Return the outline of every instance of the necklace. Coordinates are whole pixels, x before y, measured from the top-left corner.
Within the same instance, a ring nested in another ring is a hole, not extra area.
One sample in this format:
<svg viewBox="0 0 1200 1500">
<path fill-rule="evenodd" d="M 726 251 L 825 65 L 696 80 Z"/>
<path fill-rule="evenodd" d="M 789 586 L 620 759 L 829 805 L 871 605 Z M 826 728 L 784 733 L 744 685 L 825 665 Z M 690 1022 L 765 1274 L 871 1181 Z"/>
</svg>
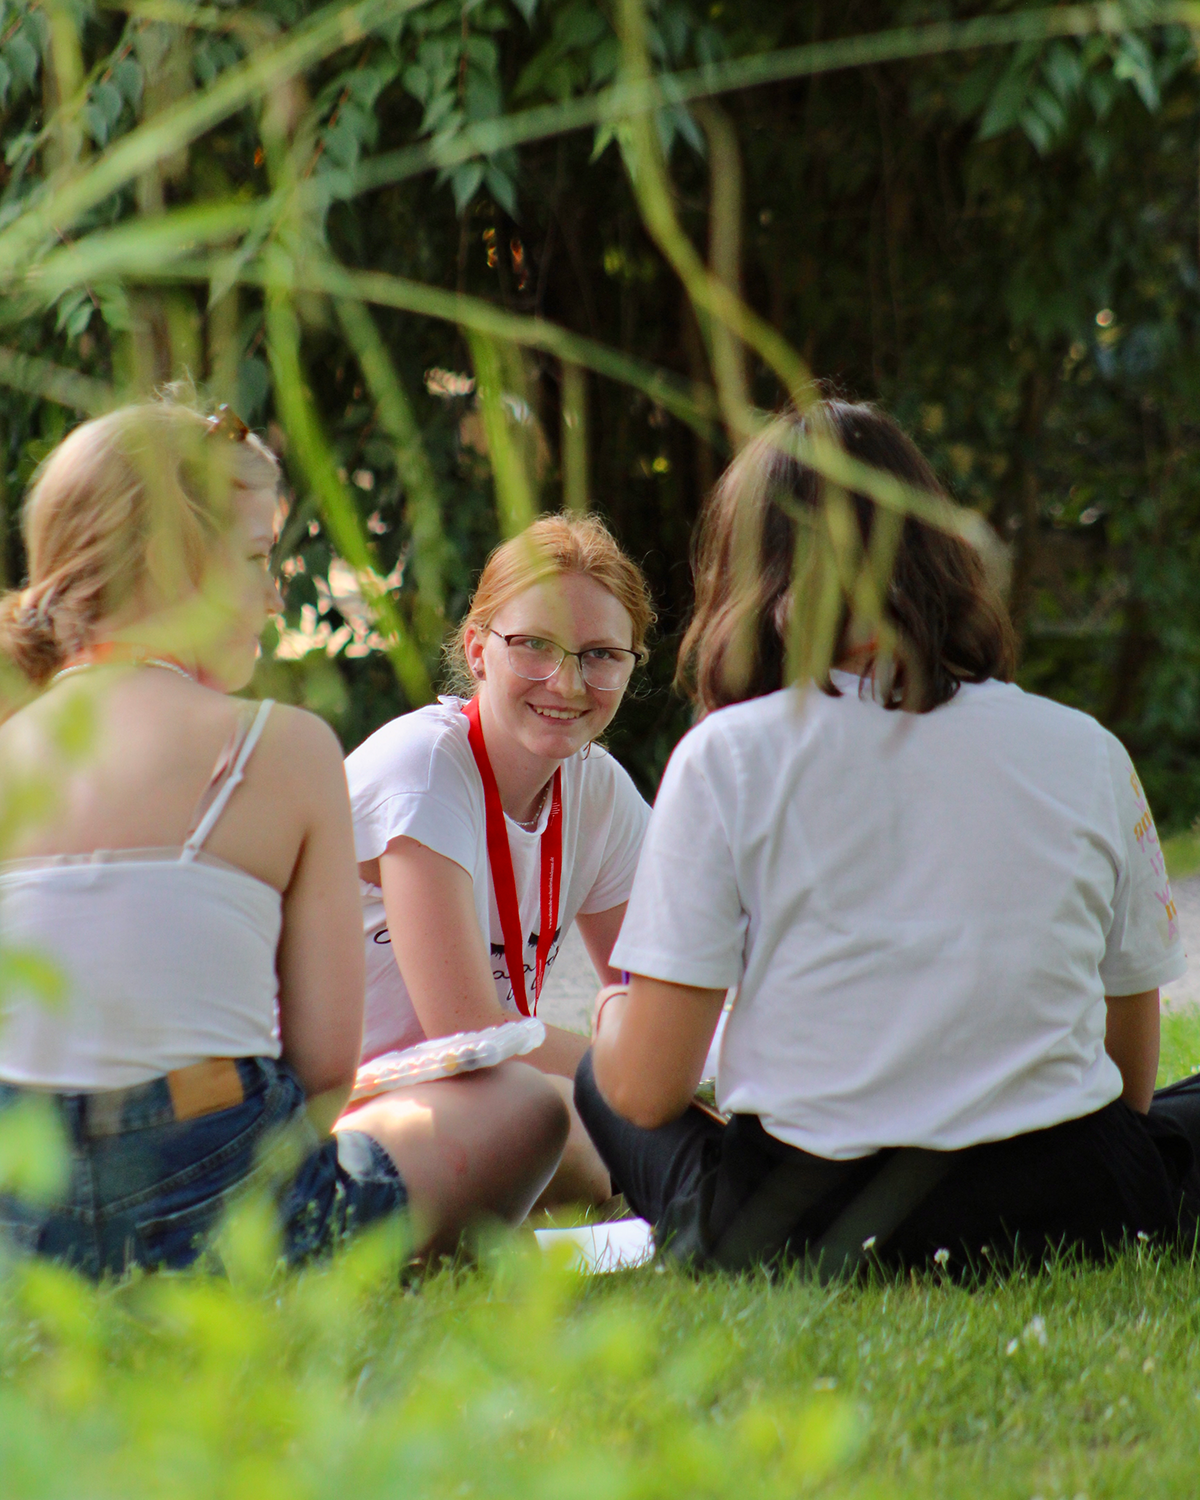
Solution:
<svg viewBox="0 0 1200 1500">
<path fill-rule="evenodd" d="M 547 783 L 543 788 L 538 800 L 536 808 L 532 816 L 528 820 L 513 819 L 522 830 L 531 832 L 535 831 L 547 798 L 550 783 Z"/>
<path fill-rule="evenodd" d="M 196 677 L 181 664 L 173 659 L 139 653 L 136 647 L 124 646 L 114 642 L 102 642 L 85 651 L 51 677 L 48 686 L 52 686 L 61 679 L 105 665 L 122 663 L 130 665 L 158 667 L 173 672 L 191 682 L 196 682 Z"/>
</svg>

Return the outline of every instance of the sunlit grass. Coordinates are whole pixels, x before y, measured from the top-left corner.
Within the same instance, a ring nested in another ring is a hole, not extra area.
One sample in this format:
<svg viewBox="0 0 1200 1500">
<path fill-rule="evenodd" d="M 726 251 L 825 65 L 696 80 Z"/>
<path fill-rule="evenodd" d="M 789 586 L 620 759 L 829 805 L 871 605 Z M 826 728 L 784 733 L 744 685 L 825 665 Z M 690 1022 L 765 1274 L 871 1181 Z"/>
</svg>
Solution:
<svg viewBox="0 0 1200 1500">
<path fill-rule="evenodd" d="M 1164 839 L 1162 843 L 1163 852 L 1171 880 L 1181 880 L 1200 872 L 1200 830 L 1194 828 L 1187 831 Z"/>
<path fill-rule="evenodd" d="M 226 1278 L 164 1276 L 96 1289 L 44 1263 L 11 1266 L 0 1277 L 0 1488 L 7 1500 L 59 1497 L 303 1497 L 624 1497 L 844 1495 L 1014 1497 L 1190 1496 L 1195 1490 L 1195 1432 L 1200 1391 L 1200 1275 L 1191 1260 L 1137 1247 L 1101 1269 L 1069 1265 L 965 1290 L 935 1275 L 824 1289 L 795 1277 L 689 1278 L 656 1269 L 589 1279 L 570 1273 L 521 1235 L 485 1254 L 481 1268 L 450 1267 L 403 1286 L 387 1238 L 368 1239 L 330 1265 L 291 1277 L 272 1272 L 259 1218 L 250 1210 L 225 1239 Z M 1166 1017 L 1163 1082 L 1200 1064 L 1200 1012 Z"/>
</svg>

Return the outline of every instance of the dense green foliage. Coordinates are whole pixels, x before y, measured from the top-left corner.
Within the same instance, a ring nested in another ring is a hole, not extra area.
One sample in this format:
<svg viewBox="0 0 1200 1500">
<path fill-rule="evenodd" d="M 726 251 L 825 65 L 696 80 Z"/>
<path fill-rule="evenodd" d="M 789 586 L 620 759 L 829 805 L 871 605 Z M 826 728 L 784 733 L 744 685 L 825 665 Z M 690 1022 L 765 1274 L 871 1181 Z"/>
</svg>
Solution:
<svg viewBox="0 0 1200 1500">
<path fill-rule="evenodd" d="M 965 1291 L 939 1275 L 824 1290 L 796 1278 L 688 1278 L 650 1270 L 584 1279 L 553 1263 L 521 1237 L 493 1247 L 479 1270 L 447 1269 L 400 1288 L 387 1237 L 362 1243 L 332 1264 L 289 1277 L 274 1270 L 261 1218 L 252 1206 L 229 1225 L 223 1243 L 226 1278 L 164 1275 L 96 1289 L 43 1262 L 0 1268 L 0 1482 L 6 1499 L 173 1500 L 320 1500 L 324 1497 L 567 1496 L 627 1500 L 739 1494 L 749 1500 L 812 1495 L 1120 1497 L 1136 1486 L 1157 1497 L 1193 1494 L 1195 1409 L 1200 1379 L 1196 1265 L 1136 1245 L 1107 1268 L 1062 1267 Z M 1193 1011 L 1168 1019 L 1163 1079 L 1200 1064 L 1200 1020 Z"/>
<path fill-rule="evenodd" d="M 1165 827 L 1185 828 L 1198 810 L 1199 506 L 1191 459 L 1197 374 L 1197 86 L 1190 32 L 1152 24 L 1122 35 L 1065 36 L 875 63 L 728 93 L 720 103 L 659 111 L 683 225 L 703 252 L 711 236 L 710 162 L 734 207 L 745 295 L 838 391 L 882 400 L 919 435 L 957 496 L 984 511 L 1013 545 L 1013 605 L 1024 640 L 1023 681 L 1101 715 L 1132 747 Z M 79 406 L 186 374 L 286 445 L 298 502 L 285 536 L 289 626 L 322 624 L 328 650 L 263 672 L 273 691 L 308 698 L 352 744 L 406 701 L 361 609 L 343 587 L 329 592 L 331 469 L 321 485 L 279 387 L 281 323 L 267 327 L 262 293 L 238 278 L 262 247 L 322 246 L 346 267 L 377 270 L 551 320 L 707 389 L 709 331 L 643 226 L 621 156 L 622 126 L 560 132 L 399 178 L 394 152 L 606 86 L 619 70 L 613 9 L 597 0 L 394 0 L 350 46 L 326 45 L 301 82 L 280 82 L 129 176 L 27 252 L 34 264 L 57 244 L 78 244 L 77 270 L 8 299 L 0 377 L 26 389 L 1 396 L 10 579 L 23 570 L 14 517 L 30 469 L 76 414 L 44 393 Z M 342 476 L 429 668 L 498 526 L 467 337 L 449 321 L 382 307 L 373 316 L 398 378 L 390 416 L 338 303 L 298 291 L 285 308 L 299 319 L 300 365 Z M 309 15 L 305 0 L 272 0 L 239 10 L 7 0 L 0 9 L 1 232 L 138 124 L 256 59 Z M 642 695 L 625 709 L 613 743 L 649 789 L 686 717 L 664 688 L 689 593 L 686 558 L 696 509 L 724 458 L 719 426 L 704 440 L 644 390 L 590 374 L 585 380 L 591 498 L 650 571 L 662 616 L 659 648 Z M 934 3 L 662 0 L 651 8 L 654 64 L 668 71 L 907 24 L 1010 10 Z M 558 357 L 538 352 L 505 361 L 506 404 L 545 507 L 560 504 L 568 382 Z M 125 259 L 87 254 L 105 225 L 169 223 L 186 206 L 213 205 L 219 219 Z M 707 147 L 729 122 L 741 164 L 741 209 L 729 157 Z M 751 368 L 752 395 L 768 408 L 782 396 L 774 375 Z M 205 245 L 229 253 L 189 273 L 185 257 Z M 13 359 L 12 350 L 54 361 L 54 370 Z M 53 44 L 76 27 L 81 49 Z M 60 96 L 86 102 L 55 117 Z"/>
<path fill-rule="evenodd" d="M 500 445 L 522 457 L 540 506 L 591 498 L 650 572 L 662 614 L 658 652 L 612 739 L 648 791 L 687 716 L 665 688 L 689 595 L 687 555 L 695 514 L 727 451 L 710 390 L 716 333 L 648 233 L 628 176 L 629 126 L 595 113 L 569 131 L 565 110 L 619 79 L 618 6 L 584 0 L 366 0 L 349 20 L 296 0 L 236 8 L 158 0 L 0 0 L 1 558 L 8 582 L 24 571 L 15 518 L 32 469 L 78 414 L 181 376 L 235 406 L 283 451 L 295 495 L 280 547 L 288 610 L 278 660 L 264 660 L 256 687 L 304 701 L 335 723 L 348 747 L 422 692 L 484 554 L 520 511 L 492 482 Z M 518 1240 L 402 1287 L 386 1236 L 294 1278 L 279 1273 L 260 1212 L 251 1204 L 226 1226 L 224 1279 L 167 1275 L 96 1289 L 47 1264 L 0 1264 L 0 1492 L 17 1500 L 57 1497 L 616 1496 L 855 1494 L 1045 1496 L 1190 1495 L 1195 1488 L 1196 1268 L 1141 1246 L 1099 1271 L 1067 1267 L 966 1291 L 937 1276 L 853 1288 L 638 1273 L 583 1281 Z M 1002 45 L 893 46 L 889 59 L 790 74 L 654 116 L 675 183 L 675 208 L 692 241 L 835 390 L 881 400 L 918 434 L 958 498 L 988 515 L 1012 546 L 1012 592 L 1026 683 L 1100 714 L 1134 750 L 1165 828 L 1186 829 L 1199 810 L 1200 493 L 1190 465 L 1197 377 L 1196 55 L 1190 31 L 1132 4 L 1124 32 L 994 3 L 661 0 L 650 6 L 652 58 L 665 73 L 970 14 L 1011 26 Z M 35 1183 L 45 1160 L 32 1116 L 0 1138 L 0 1184 Z M 1191 1014 L 1168 1018 L 1163 1079 L 1200 1066 L 1200 1022 Z M 776 375 L 751 361 L 750 390 L 762 408 L 782 399 Z M 505 120 L 556 105 L 521 145 L 500 136 Z M 4 823 L 37 813 L 35 789 L 6 787 Z M 491 311 L 543 319 L 579 337 L 517 323 L 484 326 Z M 486 151 L 457 150 L 465 131 L 495 127 Z M 253 73 L 225 112 L 194 112 Z M 148 149 L 118 172 L 113 153 L 141 140 Z M 376 282 L 328 280 L 332 270 L 379 272 Z M 1170 846 L 1181 862 L 1200 857 L 1187 833 Z M 52 975 L 15 975 L 52 996 Z"/>
</svg>

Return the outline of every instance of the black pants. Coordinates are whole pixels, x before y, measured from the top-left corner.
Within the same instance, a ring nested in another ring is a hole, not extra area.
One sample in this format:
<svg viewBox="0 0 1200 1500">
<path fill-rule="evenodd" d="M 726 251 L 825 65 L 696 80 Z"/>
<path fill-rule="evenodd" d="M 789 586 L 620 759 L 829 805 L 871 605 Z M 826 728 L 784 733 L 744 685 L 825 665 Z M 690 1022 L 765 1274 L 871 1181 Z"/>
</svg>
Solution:
<svg viewBox="0 0 1200 1500">
<path fill-rule="evenodd" d="M 596 1085 L 588 1052 L 575 1075 L 575 1104 L 615 1182 L 636 1212 L 654 1224 L 659 1246 L 675 1245 L 680 1258 L 738 1269 L 783 1255 L 803 1259 L 845 1224 L 866 1242 L 874 1259 L 891 1266 L 921 1265 L 946 1250 L 953 1271 L 1041 1258 L 1060 1248 L 1098 1259 L 1140 1232 L 1161 1240 L 1194 1235 L 1200 1202 L 1200 1076 L 1159 1091 L 1145 1118 L 1117 1101 L 1086 1117 L 1016 1137 L 946 1153 L 884 1151 L 852 1161 L 831 1163 L 768 1136 L 756 1116 L 736 1116 L 725 1126 L 694 1107 L 669 1125 L 650 1131 L 631 1125 L 608 1108 Z M 897 1196 L 876 1192 L 885 1172 L 903 1183 L 908 1157 L 920 1159 Z M 872 1193 L 882 1203 L 878 1235 L 871 1222 Z M 762 1228 L 765 1220 L 775 1216 L 778 1233 Z"/>
</svg>

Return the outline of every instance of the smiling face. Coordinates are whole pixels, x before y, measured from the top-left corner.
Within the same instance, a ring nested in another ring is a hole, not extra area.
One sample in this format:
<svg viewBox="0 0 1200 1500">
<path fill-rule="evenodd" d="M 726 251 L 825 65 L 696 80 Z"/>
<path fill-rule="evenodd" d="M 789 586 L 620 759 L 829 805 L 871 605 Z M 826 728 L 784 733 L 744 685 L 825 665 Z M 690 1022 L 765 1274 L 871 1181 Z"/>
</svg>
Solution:
<svg viewBox="0 0 1200 1500">
<path fill-rule="evenodd" d="M 603 647 L 631 649 L 634 629 L 629 613 L 616 597 L 593 578 L 583 573 L 566 573 L 536 582 L 498 608 L 487 630 L 468 625 L 462 644 L 471 673 L 480 683 L 481 706 L 499 731 L 533 756 L 546 761 L 562 761 L 601 735 L 615 714 L 625 689 L 600 690 L 583 681 L 577 660 L 567 657 L 553 677 L 543 682 L 528 681 L 513 670 L 503 635 L 526 635 L 548 640 L 574 652 Z"/>
</svg>

